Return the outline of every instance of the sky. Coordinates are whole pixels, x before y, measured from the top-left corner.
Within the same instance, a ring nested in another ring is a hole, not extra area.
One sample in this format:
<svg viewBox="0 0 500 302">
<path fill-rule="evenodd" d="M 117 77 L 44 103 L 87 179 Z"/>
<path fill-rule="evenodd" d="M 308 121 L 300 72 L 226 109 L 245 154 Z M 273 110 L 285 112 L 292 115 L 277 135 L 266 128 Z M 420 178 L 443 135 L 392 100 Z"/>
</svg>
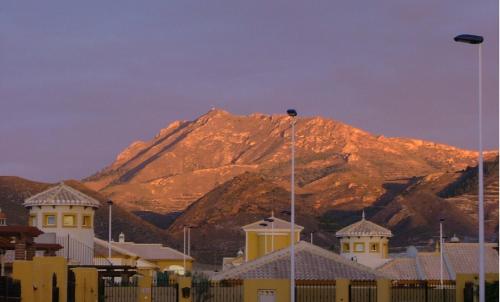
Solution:
<svg viewBox="0 0 500 302">
<path fill-rule="evenodd" d="M 124 1 L 87 0 L 83 1 L 34 1 L 2 0 L 0 4 L 0 175 L 15 175 L 34 180 L 52 182 L 70 178 L 81 179 L 96 172 L 112 162 L 118 153 L 133 141 L 151 139 L 159 130 L 175 120 L 193 120 L 215 106 L 235 114 L 266 113 L 282 113 L 288 108 L 296 108 L 301 116 L 321 116 L 341 121 L 376 134 L 429 140 L 469 149 L 476 149 L 478 128 L 477 100 L 478 50 L 476 46 L 456 43 L 452 38 L 459 33 L 481 34 L 486 38 L 483 47 L 484 143 L 486 149 L 498 149 L 498 53 L 498 1 L 441 0 L 313 1 L 278 0 L 226 1 Z"/>
</svg>

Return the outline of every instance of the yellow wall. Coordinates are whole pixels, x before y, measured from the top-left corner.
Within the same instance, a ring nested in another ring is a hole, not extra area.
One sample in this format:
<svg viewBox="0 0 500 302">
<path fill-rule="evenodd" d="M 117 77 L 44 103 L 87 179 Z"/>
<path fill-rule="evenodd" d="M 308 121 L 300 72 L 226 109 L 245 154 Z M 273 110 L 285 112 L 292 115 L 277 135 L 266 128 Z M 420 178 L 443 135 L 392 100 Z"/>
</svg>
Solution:
<svg viewBox="0 0 500 302">
<path fill-rule="evenodd" d="M 70 269 L 75 273 L 75 279 L 76 283 L 75 290 L 75 294 L 76 302 L 97 301 L 98 297 L 98 271 L 94 268 L 74 268 Z"/>
<path fill-rule="evenodd" d="M 249 279 L 244 281 L 243 285 L 244 289 L 244 302 L 258 302 L 258 294 L 259 290 L 274 290 L 276 294 L 276 302 L 290 302 L 290 280 L 286 279 Z"/>
<path fill-rule="evenodd" d="M 180 277 L 177 279 L 178 283 L 178 292 L 179 302 L 191 302 L 192 300 L 192 296 L 193 294 L 191 286 L 192 284 L 192 278 L 190 277 Z M 182 288 L 184 288 L 187 287 L 191 288 L 190 292 L 190 296 L 188 298 L 184 298 L 182 295 Z"/>
<path fill-rule="evenodd" d="M 337 279 L 336 282 L 336 302 L 349 302 L 349 288 L 350 280 L 346 279 Z"/>
<path fill-rule="evenodd" d="M 463 301 L 464 299 L 464 293 L 465 283 L 470 282 L 477 284 L 478 284 L 478 274 L 457 274 L 456 277 L 456 301 Z M 488 273 L 490 274 L 486 274 L 485 278 L 487 282 L 499 281 L 499 274 L 494 274 Z"/>
<path fill-rule="evenodd" d="M 139 279 L 138 285 L 139 289 L 138 296 L 138 301 L 145 302 L 151 302 L 152 300 L 152 296 L 151 289 L 153 278 L 153 271 L 151 270 L 138 270 L 139 275 L 141 276 Z"/>
<path fill-rule="evenodd" d="M 23 301 L 40 302 L 52 301 L 52 277 L 54 273 L 57 278 L 57 285 L 59 288 L 59 302 L 67 302 L 67 265 L 66 260 L 62 257 L 34 257 L 32 261 L 23 261 L 25 260 L 14 261 L 12 277 L 21 281 L 21 293 Z"/>
<path fill-rule="evenodd" d="M 248 261 L 258 258 L 266 254 L 266 244 L 267 246 L 267 253 L 272 252 L 272 245 L 273 237 L 269 234 L 265 235 L 263 234 L 259 234 L 254 231 L 247 231 L 246 234 L 247 245 L 247 249 Z M 282 249 L 287 247 L 291 244 L 290 237 L 290 233 L 283 235 L 274 235 L 274 251 Z M 295 242 L 298 242 L 300 239 L 300 231 L 296 231 L 296 235 Z"/>
<path fill-rule="evenodd" d="M 383 279 L 378 279 L 377 281 L 376 279 L 377 285 L 377 302 L 391 302 L 391 294 L 392 282 L 391 280 Z"/>
</svg>

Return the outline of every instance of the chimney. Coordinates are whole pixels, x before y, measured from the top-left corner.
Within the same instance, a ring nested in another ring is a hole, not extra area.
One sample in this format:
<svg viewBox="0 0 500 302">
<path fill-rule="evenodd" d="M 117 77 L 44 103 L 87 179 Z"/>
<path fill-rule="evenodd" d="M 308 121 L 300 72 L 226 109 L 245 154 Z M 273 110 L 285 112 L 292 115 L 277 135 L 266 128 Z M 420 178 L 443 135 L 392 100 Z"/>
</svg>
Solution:
<svg viewBox="0 0 500 302">
<path fill-rule="evenodd" d="M 125 241 L 125 236 L 123 232 L 122 231 L 119 235 L 119 241 L 120 243 L 124 243 Z"/>
</svg>

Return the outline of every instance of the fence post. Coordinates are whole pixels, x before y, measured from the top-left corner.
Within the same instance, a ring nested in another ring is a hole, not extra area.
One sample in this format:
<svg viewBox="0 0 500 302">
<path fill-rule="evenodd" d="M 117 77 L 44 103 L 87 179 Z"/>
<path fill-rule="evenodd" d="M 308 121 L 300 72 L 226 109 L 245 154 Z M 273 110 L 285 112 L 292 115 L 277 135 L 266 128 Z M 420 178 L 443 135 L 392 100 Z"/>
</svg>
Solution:
<svg viewBox="0 0 500 302">
<path fill-rule="evenodd" d="M 192 302 L 193 293 L 192 290 L 192 278 L 190 277 L 179 277 L 178 280 L 178 301 L 181 302 Z M 183 297 L 183 288 L 189 288 L 190 293 L 189 297 Z"/>
<path fill-rule="evenodd" d="M 349 302 L 349 297 L 350 291 L 349 287 L 350 283 L 350 280 L 346 279 L 336 279 L 336 302 Z"/>
<path fill-rule="evenodd" d="M 139 269 L 138 272 L 140 276 L 138 280 L 138 289 L 139 287 L 138 296 L 138 302 L 151 302 L 152 300 L 152 270 L 146 269 Z"/>
<path fill-rule="evenodd" d="M 424 281 L 425 295 L 425 302 L 428 302 L 428 281 L 426 280 Z"/>
<path fill-rule="evenodd" d="M 378 279 L 377 281 L 376 279 L 377 289 L 377 302 L 391 302 L 391 292 L 392 282 L 391 280 L 383 279 Z"/>
</svg>

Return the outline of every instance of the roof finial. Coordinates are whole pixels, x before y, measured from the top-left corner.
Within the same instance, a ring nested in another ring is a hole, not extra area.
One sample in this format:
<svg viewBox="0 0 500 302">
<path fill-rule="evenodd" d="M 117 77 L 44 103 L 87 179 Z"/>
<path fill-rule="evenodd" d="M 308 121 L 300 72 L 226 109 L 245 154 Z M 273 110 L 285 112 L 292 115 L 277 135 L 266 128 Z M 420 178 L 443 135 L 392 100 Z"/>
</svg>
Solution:
<svg viewBox="0 0 500 302">
<path fill-rule="evenodd" d="M 365 212 L 363 208 L 362 215 L 362 220 L 365 220 Z"/>
<path fill-rule="evenodd" d="M 271 217 L 275 218 L 274 217 L 274 210 L 272 210 Z"/>
</svg>

